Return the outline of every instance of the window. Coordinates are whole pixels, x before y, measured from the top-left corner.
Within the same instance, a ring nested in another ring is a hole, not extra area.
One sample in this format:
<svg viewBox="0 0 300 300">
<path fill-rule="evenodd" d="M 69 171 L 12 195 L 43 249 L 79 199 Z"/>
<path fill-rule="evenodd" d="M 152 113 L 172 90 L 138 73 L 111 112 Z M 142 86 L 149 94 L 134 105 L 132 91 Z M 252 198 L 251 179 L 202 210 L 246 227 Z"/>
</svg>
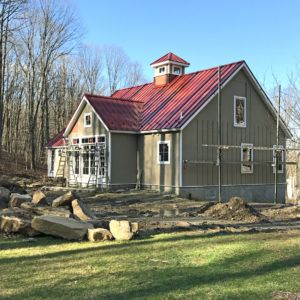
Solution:
<svg viewBox="0 0 300 300">
<path fill-rule="evenodd" d="M 165 67 L 160 67 L 159 69 L 159 73 L 164 73 L 165 71 Z"/>
<path fill-rule="evenodd" d="M 72 142 L 74 144 L 79 144 L 79 138 L 74 138 Z"/>
<path fill-rule="evenodd" d="M 79 173 L 79 156 L 80 158 L 79 153 L 79 151 L 75 151 L 74 154 L 74 172 L 77 176 Z"/>
<path fill-rule="evenodd" d="M 92 117 L 91 113 L 87 113 L 85 114 L 84 115 L 84 127 L 91 127 L 92 121 Z"/>
<path fill-rule="evenodd" d="M 55 150 L 51 150 L 51 159 L 50 172 L 53 172 L 54 171 L 54 167 L 55 155 Z"/>
<path fill-rule="evenodd" d="M 179 67 L 173 67 L 173 73 L 177 75 L 180 75 L 181 73 L 181 68 Z"/>
<path fill-rule="evenodd" d="M 252 165 L 253 159 L 253 144 L 241 144 L 241 173 L 244 174 L 249 174 L 253 173 L 253 163 Z"/>
<path fill-rule="evenodd" d="M 277 154 L 277 173 L 283 173 L 284 171 L 284 164 L 283 166 L 284 158 L 284 149 L 282 145 L 278 145 L 278 151 L 276 151 L 276 145 L 273 145 L 273 173 L 275 173 L 276 171 L 275 165 L 276 155 Z"/>
<path fill-rule="evenodd" d="M 241 97 L 235 96 L 234 99 L 234 126 L 237 127 L 246 127 L 246 99 L 245 97 Z"/>
<path fill-rule="evenodd" d="M 81 172 L 85 175 L 88 175 L 89 173 L 89 153 L 83 153 L 82 157 L 83 159 L 82 158 L 83 162 L 83 167 L 82 171 L 84 172 Z"/>
<path fill-rule="evenodd" d="M 170 141 L 159 141 L 157 145 L 158 161 L 159 164 L 169 164 L 170 162 Z"/>
<path fill-rule="evenodd" d="M 105 136 L 99 136 L 98 138 L 98 142 L 101 143 L 105 143 Z"/>
</svg>

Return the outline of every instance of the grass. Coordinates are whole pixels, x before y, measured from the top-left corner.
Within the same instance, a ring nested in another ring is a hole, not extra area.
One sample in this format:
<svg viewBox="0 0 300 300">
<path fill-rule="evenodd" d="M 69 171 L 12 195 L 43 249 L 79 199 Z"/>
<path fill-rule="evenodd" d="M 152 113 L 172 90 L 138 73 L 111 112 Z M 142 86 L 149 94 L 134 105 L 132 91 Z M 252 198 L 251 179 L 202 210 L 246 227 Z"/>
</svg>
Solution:
<svg viewBox="0 0 300 300">
<path fill-rule="evenodd" d="M 128 242 L 106 242 L 100 243 L 78 242 L 68 242 L 48 237 L 40 238 L 35 242 L 29 242 L 20 238 L 8 239 L 0 237 L 0 299 L 166 299 L 270 299 L 272 291 L 300 292 L 300 231 L 229 235 L 204 235 L 196 232 L 164 234 Z"/>
</svg>

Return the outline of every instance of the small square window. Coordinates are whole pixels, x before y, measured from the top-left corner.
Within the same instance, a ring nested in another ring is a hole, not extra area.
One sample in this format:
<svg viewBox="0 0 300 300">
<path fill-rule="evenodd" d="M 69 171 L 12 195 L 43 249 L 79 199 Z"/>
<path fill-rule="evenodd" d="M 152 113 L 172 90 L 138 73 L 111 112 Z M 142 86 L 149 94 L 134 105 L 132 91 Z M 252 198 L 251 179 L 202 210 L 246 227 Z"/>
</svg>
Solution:
<svg viewBox="0 0 300 300">
<path fill-rule="evenodd" d="M 241 173 L 244 174 L 249 174 L 253 173 L 253 145 L 251 144 L 241 144 Z"/>
<path fill-rule="evenodd" d="M 101 143 L 105 143 L 105 136 L 99 136 L 98 138 L 98 142 Z"/>
<path fill-rule="evenodd" d="M 181 68 L 179 67 L 174 67 L 173 69 L 173 73 L 177 75 L 180 75 L 181 73 Z"/>
<path fill-rule="evenodd" d="M 158 150 L 157 152 L 158 156 L 157 160 L 159 164 L 169 164 L 170 162 L 170 142 L 168 141 L 159 141 L 158 144 Z"/>
<path fill-rule="evenodd" d="M 74 138 L 72 142 L 74 144 L 72 145 L 79 144 L 79 138 Z"/>
<path fill-rule="evenodd" d="M 92 117 L 91 113 L 88 113 L 84 115 L 84 127 L 91 127 L 92 121 Z"/>
<path fill-rule="evenodd" d="M 245 97 L 241 97 L 235 96 L 234 99 L 234 126 L 237 127 L 246 127 L 246 99 Z"/>
<path fill-rule="evenodd" d="M 273 145 L 273 173 L 275 173 L 276 171 L 275 165 L 276 161 L 275 162 L 277 154 L 277 173 L 283 173 L 284 171 L 284 167 L 283 163 L 284 161 L 284 149 L 282 145 L 278 145 L 278 150 L 276 151 L 277 146 L 275 145 Z"/>
<path fill-rule="evenodd" d="M 165 71 L 165 67 L 160 67 L 159 69 L 159 73 L 164 73 Z"/>
</svg>

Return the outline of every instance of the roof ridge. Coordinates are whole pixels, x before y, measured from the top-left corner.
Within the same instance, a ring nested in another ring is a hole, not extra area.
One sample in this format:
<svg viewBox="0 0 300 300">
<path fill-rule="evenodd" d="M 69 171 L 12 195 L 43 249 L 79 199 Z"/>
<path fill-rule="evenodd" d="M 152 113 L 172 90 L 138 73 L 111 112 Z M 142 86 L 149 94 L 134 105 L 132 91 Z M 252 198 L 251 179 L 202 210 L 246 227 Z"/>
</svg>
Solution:
<svg viewBox="0 0 300 300">
<path fill-rule="evenodd" d="M 129 98 L 119 98 L 108 96 L 97 95 L 95 94 L 84 93 L 84 96 L 89 96 L 98 98 L 102 98 L 110 100 L 126 101 L 129 102 L 142 103 L 142 104 L 145 102 L 136 100 L 132 100 Z"/>
</svg>

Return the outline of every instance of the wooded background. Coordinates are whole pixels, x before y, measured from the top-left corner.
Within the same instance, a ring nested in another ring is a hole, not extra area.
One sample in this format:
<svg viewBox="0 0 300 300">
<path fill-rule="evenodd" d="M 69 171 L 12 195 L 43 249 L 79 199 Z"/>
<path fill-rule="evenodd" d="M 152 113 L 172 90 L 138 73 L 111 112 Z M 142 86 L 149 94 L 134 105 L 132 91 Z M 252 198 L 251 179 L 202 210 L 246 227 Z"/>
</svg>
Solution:
<svg viewBox="0 0 300 300">
<path fill-rule="evenodd" d="M 52 136 L 63 129 L 79 102 L 84 92 L 102 94 L 111 94 L 118 88 L 135 85 L 144 82 L 140 64 L 131 61 L 121 48 L 114 46 L 90 47 L 81 44 L 83 30 L 77 19 L 73 9 L 63 1 L 50 0 L 42 1 L 6 0 L 0 2 L 0 137 L 0 144 L 2 148 L 18 157 L 23 157 L 29 168 L 35 169 L 37 164 L 45 160 L 45 145 Z"/>
<path fill-rule="evenodd" d="M 131 61 L 121 48 L 114 46 L 103 46 L 95 47 L 82 45 L 83 32 L 82 27 L 71 5 L 59 0 L 0 0 L 0 149 L 13 154 L 16 157 L 22 157 L 28 168 L 35 169 L 38 164 L 45 162 L 45 145 L 52 136 L 64 128 L 79 102 L 84 92 L 109 95 L 119 88 L 139 84 L 144 82 L 141 65 L 137 62 Z M 297 138 L 300 127 L 300 73 L 296 66 L 295 73 L 289 76 L 289 82 L 282 90 L 282 114 L 285 120 Z M 274 87 L 270 92 L 276 107 L 278 97 L 277 89 L 279 82 L 275 80 Z"/>
</svg>

